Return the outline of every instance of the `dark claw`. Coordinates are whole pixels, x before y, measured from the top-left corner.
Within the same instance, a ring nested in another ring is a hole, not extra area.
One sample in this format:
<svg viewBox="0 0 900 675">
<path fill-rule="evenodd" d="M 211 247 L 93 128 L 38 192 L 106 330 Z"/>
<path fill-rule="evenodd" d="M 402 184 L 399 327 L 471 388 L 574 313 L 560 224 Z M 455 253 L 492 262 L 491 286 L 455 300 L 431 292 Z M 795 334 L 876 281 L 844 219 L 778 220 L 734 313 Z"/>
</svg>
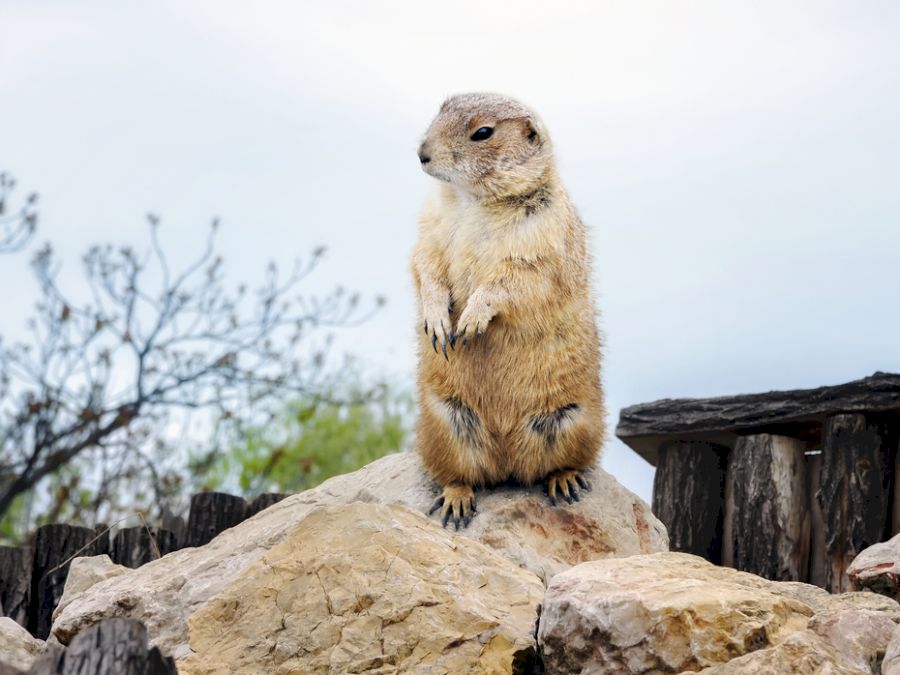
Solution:
<svg viewBox="0 0 900 675">
<path fill-rule="evenodd" d="M 449 362 L 449 360 L 447 352 L 447 343 L 448 342 L 444 341 L 441 344 L 443 353 L 445 360 Z"/>
<path fill-rule="evenodd" d="M 557 502 L 556 498 L 552 495 L 548 494 L 548 497 L 550 502 L 553 507 L 557 506 Z"/>
<path fill-rule="evenodd" d="M 455 351 L 455 347 L 458 336 L 454 333 L 450 333 L 452 334 L 449 337 L 449 344 L 451 348 L 451 349 Z"/>
<path fill-rule="evenodd" d="M 564 496 L 563 497 L 568 504 L 572 504 L 573 503 L 573 499 L 571 495 L 569 494 L 564 494 Z"/>
<path fill-rule="evenodd" d="M 426 335 L 428 334 L 428 325 L 427 320 L 426 320 L 423 327 Z"/>
<path fill-rule="evenodd" d="M 443 520 L 442 525 L 445 529 L 446 528 L 451 516 L 451 510 L 447 509 L 443 516 Z"/>
<path fill-rule="evenodd" d="M 457 532 L 460 528 L 461 521 L 459 517 L 455 517 L 454 520 L 454 524 Z"/>
<path fill-rule="evenodd" d="M 462 346 L 464 347 L 468 345 L 468 337 L 464 337 L 462 342 Z"/>
<path fill-rule="evenodd" d="M 484 330 L 479 329 L 476 333 L 476 337 L 482 337 L 484 333 Z"/>
<path fill-rule="evenodd" d="M 466 528 L 468 527 L 472 519 L 472 517 L 468 515 L 464 517 L 463 522 L 463 527 Z"/>
<path fill-rule="evenodd" d="M 436 333 L 433 333 L 432 336 L 432 340 L 431 340 L 434 351 L 437 353 L 437 346 L 436 348 L 437 338 Z"/>
<path fill-rule="evenodd" d="M 573 486 L 570 489 L 570 493 L 574 501 L 579 502 L 581 498 L 581 497 L 577 489 Z"/>
<path fill-rule="evenodd" d="M 472 512 L 475 513 L 477 512 L 477 505 L 475 501 L 473 500 L 470 507 Z"/>
<path fill-rule="evenodd" d="M 442 495 L 437 498 L 428 511 L 427 515 L 432 515 L 435 511 L 439 509 L 444 502 L 444 496 Z"/>
<path fill-rule="evenodd" d="M 590 483 L 583 477 L 577 473 L 575 478 L 578 483 L 583 490 L 590 491 L 591 487 Z"/>
</svg>

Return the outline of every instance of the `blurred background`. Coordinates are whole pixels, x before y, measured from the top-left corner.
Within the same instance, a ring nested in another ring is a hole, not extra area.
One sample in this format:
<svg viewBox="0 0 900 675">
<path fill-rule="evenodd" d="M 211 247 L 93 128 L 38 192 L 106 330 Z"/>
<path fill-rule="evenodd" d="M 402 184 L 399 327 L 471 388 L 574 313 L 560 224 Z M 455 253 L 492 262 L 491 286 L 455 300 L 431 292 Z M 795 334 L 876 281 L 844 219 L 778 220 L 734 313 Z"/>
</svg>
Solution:
<svg viewBox="0 0 900 675">
<path fill-rule="evenodd" d="M 833 384 L 900 367 L 900 192 L 900 6 L 893 2 L 636 2 L 486 3 L 346 2 L 312 3 L 213 1 L 137 3 L 1 0 L 0 10 L 0 165 L 4 211 L 0 219 L 0 442 L 0 533 L 18 541 L 36 524 L 57 518 L 94 524 L 142 513 L 183 512 L 190 491 L 214 489 L 253 493 L 297 490 L 411 443 L 417 330 L 409 264 L 418 211 L 431 184 L 414 155 L 418 140 L 446 95 L 467 91 L 496 91 L 517 97 L 537 109 L 553 135 L 561 174 L 591 234 L 611 432 L 603 466 L 628 487 L 649 501 L 654 469 L 611 436 L 621 406 L 668 397 L 709 396 Z"/>
</svg>

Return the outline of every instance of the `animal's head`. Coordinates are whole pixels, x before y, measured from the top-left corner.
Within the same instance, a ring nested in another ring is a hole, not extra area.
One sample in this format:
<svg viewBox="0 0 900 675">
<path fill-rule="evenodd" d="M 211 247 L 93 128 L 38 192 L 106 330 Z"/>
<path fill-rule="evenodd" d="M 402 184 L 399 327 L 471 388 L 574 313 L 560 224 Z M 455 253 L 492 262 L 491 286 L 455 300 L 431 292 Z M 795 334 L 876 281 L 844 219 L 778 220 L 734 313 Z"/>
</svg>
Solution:
<svg viewBox="0 0 900 675">
<path fill-rule="evenodd" d="M 534 112 L 514 99 L 494 94 L 462 94 L 447 99 L 429 128 L 419 148 L 418 153 L 423 170 L 430 175 L 474 194 L 498 196 L 517 193 L 539 181 L 552 161 L 552 148 L 545 128 Z"/>
</svg>

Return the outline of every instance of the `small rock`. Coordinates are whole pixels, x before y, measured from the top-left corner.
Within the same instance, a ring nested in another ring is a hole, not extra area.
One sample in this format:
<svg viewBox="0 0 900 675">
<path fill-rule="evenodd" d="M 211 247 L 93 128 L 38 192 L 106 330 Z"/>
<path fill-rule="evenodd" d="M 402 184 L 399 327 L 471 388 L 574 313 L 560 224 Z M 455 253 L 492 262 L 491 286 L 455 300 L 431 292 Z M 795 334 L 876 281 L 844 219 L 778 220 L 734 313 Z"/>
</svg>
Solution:
<svg viewBox="0 0 900 675">
<path fill-rule="evenodd" d="M 803 630 L 788 636 L 785 640 L 774 646 L 747 654 L 733 659 L 729 662 L 701 670 L 701 675 L 873 675 L 873 670 L 869 668 L 862 669 L 843 661 L 840 655 L 822 638 L 811 631 Z"/>
<path fill-rule="evenodd" d="M 127 567 L 113 563 L 108 555 L 100 555 L 75 558 L 71 563 L 62 596 L 53 614 L 54 620 L 65 607 L 79 594 L 102 581 L 119 576 L 124 573 L 130 571 Z"/>
<path fill-rule="evenodd" d="M 34 660 L 44 652 L 46 648 L 45 642 L 35 638 L 24 628 L 8 617 L 0 617 L 0 664 L 20 670 L 28 670 Z"/>
<path fill-rule="evenodd" d="M 870 609 L 834 609 L 816 614 L 808 623 L 808 629 L 825 640 L 847 665 L 854 666 L 864 671 L 871 670 L 871 664 L 881 661 L 897 625 L 888 613 Z"/>
<path fill-rule="evenodd" d="M 772 591 L 773 582 L 728 568 L 717 567 L 696 556 L 680 553 L 666 553 L 584 563 L 556 576 L 548 587 L 539 629 L 539 638 L 545 665 L 550 673 L 586 672 L 613 673 L 675 672 L 703 668 L 775 644 L 791 633 L 804 627 L 814 611 L 796 598 L 793 589 L 783 594 Z"/>
<path fill-rule="evenodd" d="M 881 671 L 882 675 L 900 675 L 900 625 L 894 631 L 885 653 Z"/>
<path fill-rule="evenodd" d="M 900 533 L 887 541 L 875 544 L 865 549 L 857 555 L 848 568 L 847 572 L 852 590 L 869 590 L 900 601 Z"/>
<path fill-rule="evenodd" d="M 188 619 L 191 655 L 177 666 L 186 675 L 221 673 L 391 673 L 414 672 L 466 674 L 530 672 L 537 648 L 534 633 L 544 588 L 539 579 L 478 543 L 451 535 L 437 524 L 406 507 L 356 504 L 318 508 L 282 541 Z"/>
</svg>

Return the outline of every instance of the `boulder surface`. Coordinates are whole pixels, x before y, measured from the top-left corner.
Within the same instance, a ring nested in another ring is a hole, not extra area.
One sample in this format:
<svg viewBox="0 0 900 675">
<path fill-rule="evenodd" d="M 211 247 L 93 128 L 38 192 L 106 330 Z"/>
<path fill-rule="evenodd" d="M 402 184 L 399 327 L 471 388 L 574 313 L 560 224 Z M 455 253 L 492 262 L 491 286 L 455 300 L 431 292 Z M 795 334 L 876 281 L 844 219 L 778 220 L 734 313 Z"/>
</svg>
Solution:
<svg viewBox="0 0 900 675">
<path fill-rule="evenodd" d="M 286 540 L 313 510 L 325 506 L 361 502 L 371 504 L 399 504 L 423 514 L 438 495 L 438 489 L 426 476 L 416 453 L 400 453 L 383 458 L 355 472 L 331 479 L 316 488 L 293 495 L 223 533 L 205 546 L 179 550 L 134 570 L 96 584 L 76 596 L 58 613 L 52 632 L 64 645 L 87 627 L 104 618 L 120 616 L 138 619 L 146 625 L 152 643 L 179 660 L 189 657 L 187 621 L 202 606 L 236 582 L 269 551 Z M 597 466 L 589 475 L 594 488 L 575 504 L 551 507 L 539 488 L 505 487 L 478 493 L 478 514 L 468 529 L 446 533 L 454 541 L 475 540 L 546 582 L 554 574 L 583 561 L 667 550 L 665 528 L 651 513 L 649 507 Z M 327 541 L 306 540 L 310 551 L 329 545 Z"/>
<path fill-rule="evenodd" d="M 354 504 L 321 508 L 305 518 L 300 526 L 194 614 L 188 621 L 191 656 L 179 663 L 179 672 L 187 674 L 240 673 L 488 673 L 531 672 L 536 654 L 535 630 L 544 588 L 537 576 L 468 539 L 453 536 L 415 511 L 399 506 Z"/>
<path fill-rule="evenodd" d="M 9 617 L 0 617 L 0 671 L 4 665 L 24 671 L 28 670 L 34 660 L 46 650 L 46 643 L 33 637 L 27 630 Z"/>
<path fill-rule="evenodd" d="M 819 588 L 795 582 L 775 582 L 729 568 L 714 566 L 701 558 L 683 553 L 665 553 L 584 563 L 556 576 L 547 589 L 538 637 L 547 673 L 643 673 L 697 671 L 713 673 L 796 672 L 858 673 L 883 656 L 900 612 L 897 602 L 869 593 L 852 593 L 834 596 Z"/>
</svg>

